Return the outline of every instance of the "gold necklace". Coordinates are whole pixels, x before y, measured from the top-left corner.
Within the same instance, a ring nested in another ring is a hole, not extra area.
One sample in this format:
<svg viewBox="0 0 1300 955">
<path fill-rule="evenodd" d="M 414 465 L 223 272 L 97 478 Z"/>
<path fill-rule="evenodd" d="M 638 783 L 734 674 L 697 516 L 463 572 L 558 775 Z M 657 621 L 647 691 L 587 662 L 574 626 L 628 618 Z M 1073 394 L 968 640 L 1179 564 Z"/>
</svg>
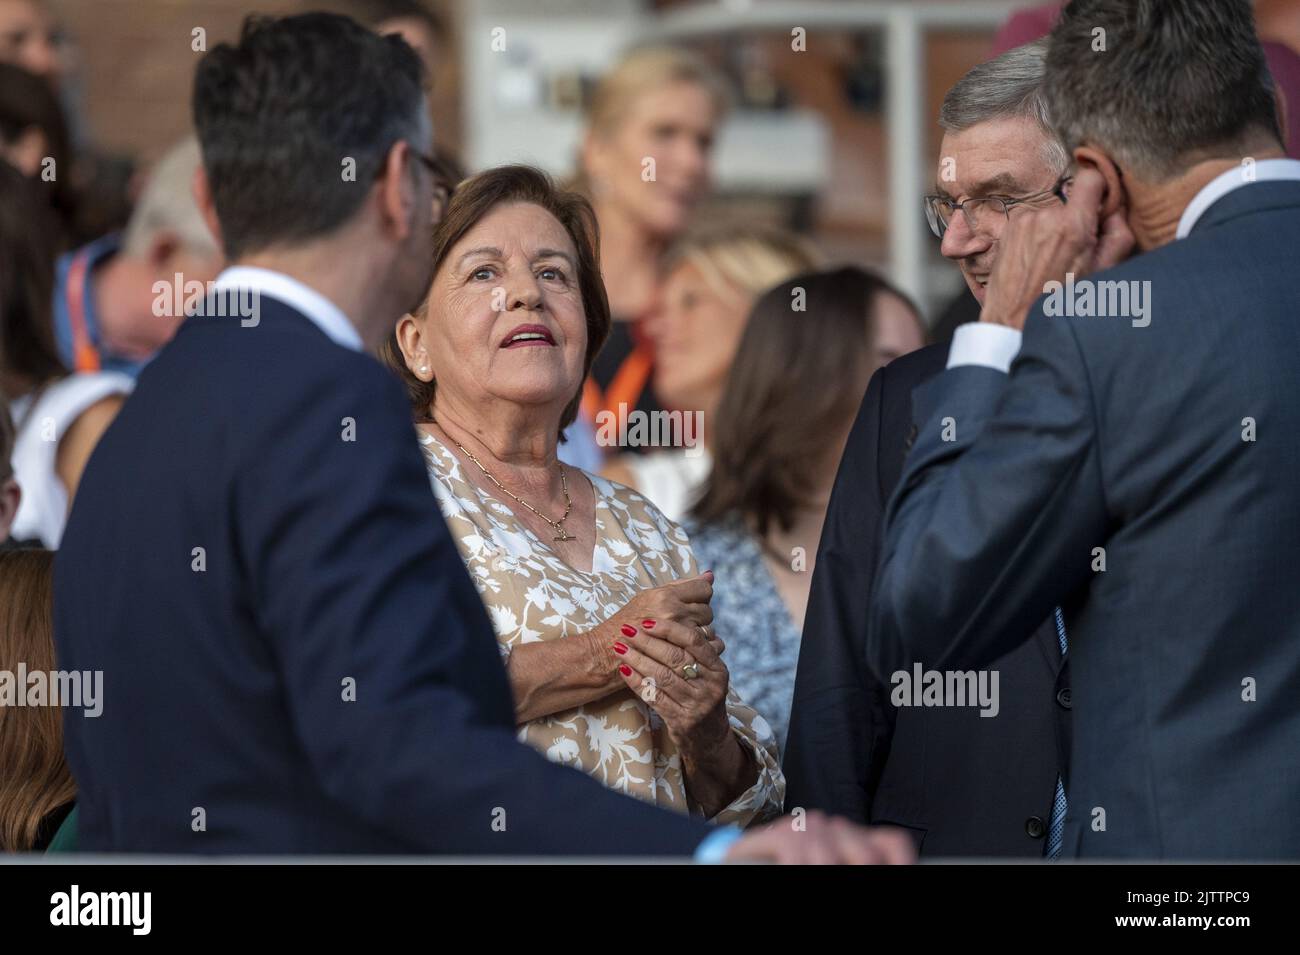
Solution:
<svg viewBox="0 0 1300 955">
<path fill-rule="evenodd" d="M 567 481 L 563 464 L 559 465 L 563 493 L 566 504 L 564 515 L 558 520 L 553 520 L 547 517 L 530 504 L 513 493 L 498 481 L 471 452 L 453 438 L 453 442 L 484 474 L 497 488 L 551 526 L 557 533 L 553 540 L 559 542 L 577 540 L 576 536 L 569 534 L 562 525 L 570 514 L 572 507 L 572 502 L 567 489 Z"/>
</svg>

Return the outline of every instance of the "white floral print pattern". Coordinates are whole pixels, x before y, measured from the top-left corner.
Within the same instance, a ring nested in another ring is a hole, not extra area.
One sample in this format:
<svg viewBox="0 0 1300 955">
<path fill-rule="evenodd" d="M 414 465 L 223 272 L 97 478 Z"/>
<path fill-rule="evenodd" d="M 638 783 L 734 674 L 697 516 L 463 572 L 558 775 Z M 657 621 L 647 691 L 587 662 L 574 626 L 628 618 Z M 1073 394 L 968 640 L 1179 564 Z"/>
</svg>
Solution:
<svg viewBox="0 0 1300 955">
<path fill-rule="evenodd" d="M 595 490 L 596 537 L 591 574 L 575 571 L 519 521 L 508 506 L 465 480 L 459 460 L 437 439 L 422 430 L 419 434 L 437 501 L 491 619 L 504 658 L 519 644 L 558 639 L 593 628 L 616 614 L 637 592 L 699 573 L 687 536 L 635 491 L 583 471 Z M 580 769 L 610 788 L 664 807 L 700 815 L 686 790 L 679 753 L 661 720 L 640 697 L 625 689 L 598 700 L 521 725 L 518 737 L 554 762 Z M 781 812 L 785 786 L 778 759 L 776 742 L 769 724 L 728 689 L 728 720 L 741 742 L 753 754 L 758 770 L 753 785 L 713 818 L 718 823 L 746 825 Z"/>
</svg>

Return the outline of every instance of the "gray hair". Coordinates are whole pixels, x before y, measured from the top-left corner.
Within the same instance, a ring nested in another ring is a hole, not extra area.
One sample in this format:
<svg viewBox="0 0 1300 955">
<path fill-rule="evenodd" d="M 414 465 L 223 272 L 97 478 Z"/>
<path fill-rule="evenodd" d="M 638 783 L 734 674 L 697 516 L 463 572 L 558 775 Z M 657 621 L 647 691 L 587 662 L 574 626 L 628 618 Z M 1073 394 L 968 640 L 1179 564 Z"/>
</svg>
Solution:
<svg viewBox="0 0 1300 955">
<path fill-rule="evenodd" d="M 218 250 L 217 242 L 204 221 L 193 194 L 192 187 L 195 174 L 201 163 L 200 148 L 196 137 L 190 136 L 171 148 L 153 168 L 127 225 L 124 237 L 124 251 L 131 256 L 145 256 L 153 238 L 160 233 L 171 233 L 185 249 L 204 254 L 215 254 Z"/>
<path fill-rule="evenodd" d="M 939 124 L 944 130 L 961 131 L 990 120 L 1002 118 L 1026 118 L 1034 121 L 1045 134 L 1044 157 L 1051 168 L 1063 173 L 1069 161 L 1069 153 L 1055 131 L 1045 94 L 1047 40 L 1043 39 L 1010 50 L 971 69 L 946 93 L 940 109 Z"/>
<path fill-rule="evenodd" d="M 1208 158 L 1239 158 L 1266 136 L 1282 142 L 1273 85 L 1256 31 L 1251 3 L 1242 0 L 1075 0 L 1063 13 L 1050 38 L 1045 94 L 1059 133 L 1069 149 L 1085 142 L 1100 147 L 1140 175 L 1159 182 L 1177 175 L 1189 164 Z"/>
</svg>

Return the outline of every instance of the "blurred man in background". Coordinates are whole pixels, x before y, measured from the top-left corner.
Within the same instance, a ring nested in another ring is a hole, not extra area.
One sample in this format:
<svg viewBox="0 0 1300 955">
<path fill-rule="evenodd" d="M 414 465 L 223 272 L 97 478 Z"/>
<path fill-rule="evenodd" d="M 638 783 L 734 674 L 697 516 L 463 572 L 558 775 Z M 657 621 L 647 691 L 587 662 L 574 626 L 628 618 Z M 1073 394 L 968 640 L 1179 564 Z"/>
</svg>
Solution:
<svg viewBox="0 0 1300 955">
<path fill-rule="evenodd" d="M 190 137 L 173 147 L 154 168 L 124 232 L 106 235 L 59 259 L 53 316 L 56 341 L 65 366 L 76 371 L 113 370 L 135 376 L 161 346 L 171 339 L 184 316 L 183 303 L 207 293 L 194 291 L 217 277 L 224 259 L 195 202 L 192 187 L 201 160 L 197 140 Z"/>
</svg>

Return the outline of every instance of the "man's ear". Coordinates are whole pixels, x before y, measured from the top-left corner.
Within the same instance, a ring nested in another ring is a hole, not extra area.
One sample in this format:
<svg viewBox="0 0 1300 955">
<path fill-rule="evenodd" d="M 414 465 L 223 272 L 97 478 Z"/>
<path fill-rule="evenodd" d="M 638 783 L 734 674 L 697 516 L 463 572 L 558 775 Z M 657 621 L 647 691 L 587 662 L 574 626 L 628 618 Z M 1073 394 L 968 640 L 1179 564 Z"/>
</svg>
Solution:
<svg viewBox="0 0 1300 955">
<path fill-rule="evenodd" d="M 1101 174 L 1105 182 L 1105 189 L 1098 221 L 1103 221 L 1125 204 L 1124 188 L 1119 168 L 1108 155 L 1091 146 L 1079 146 L 1074 151 L 1074 160 L 1078 168 L 1091 167 Z"/>
<path fill-rule="evenodd" d="M 217 216 L 211 193 L 210 184 L 204 167 L 201 162 L 196 169 L 192 183 L 192 193 L 204 221 L 216 241 L 218 248 L 224 248 L 220 222 Z"/>
<path fill-rule="evenodd" d="M 404 241 L 410 231 L 415 198 L 415 186 L 406 173 L 410 148 L 404 140 L 397 140 L 390 149 L 386 157 L 382 174 L 377 178 L 376 185 L 382 228 L 390 233 L 397 242 Z"/>
<path fill-rule="evenodd" d="M 173 232 L 165 229 L 157 232 L 152 236 L 148 244 L 147 256 L 151 269 L 156 272 L 163 271 L 181 248 L 180 238 Z"/>
</svg>

